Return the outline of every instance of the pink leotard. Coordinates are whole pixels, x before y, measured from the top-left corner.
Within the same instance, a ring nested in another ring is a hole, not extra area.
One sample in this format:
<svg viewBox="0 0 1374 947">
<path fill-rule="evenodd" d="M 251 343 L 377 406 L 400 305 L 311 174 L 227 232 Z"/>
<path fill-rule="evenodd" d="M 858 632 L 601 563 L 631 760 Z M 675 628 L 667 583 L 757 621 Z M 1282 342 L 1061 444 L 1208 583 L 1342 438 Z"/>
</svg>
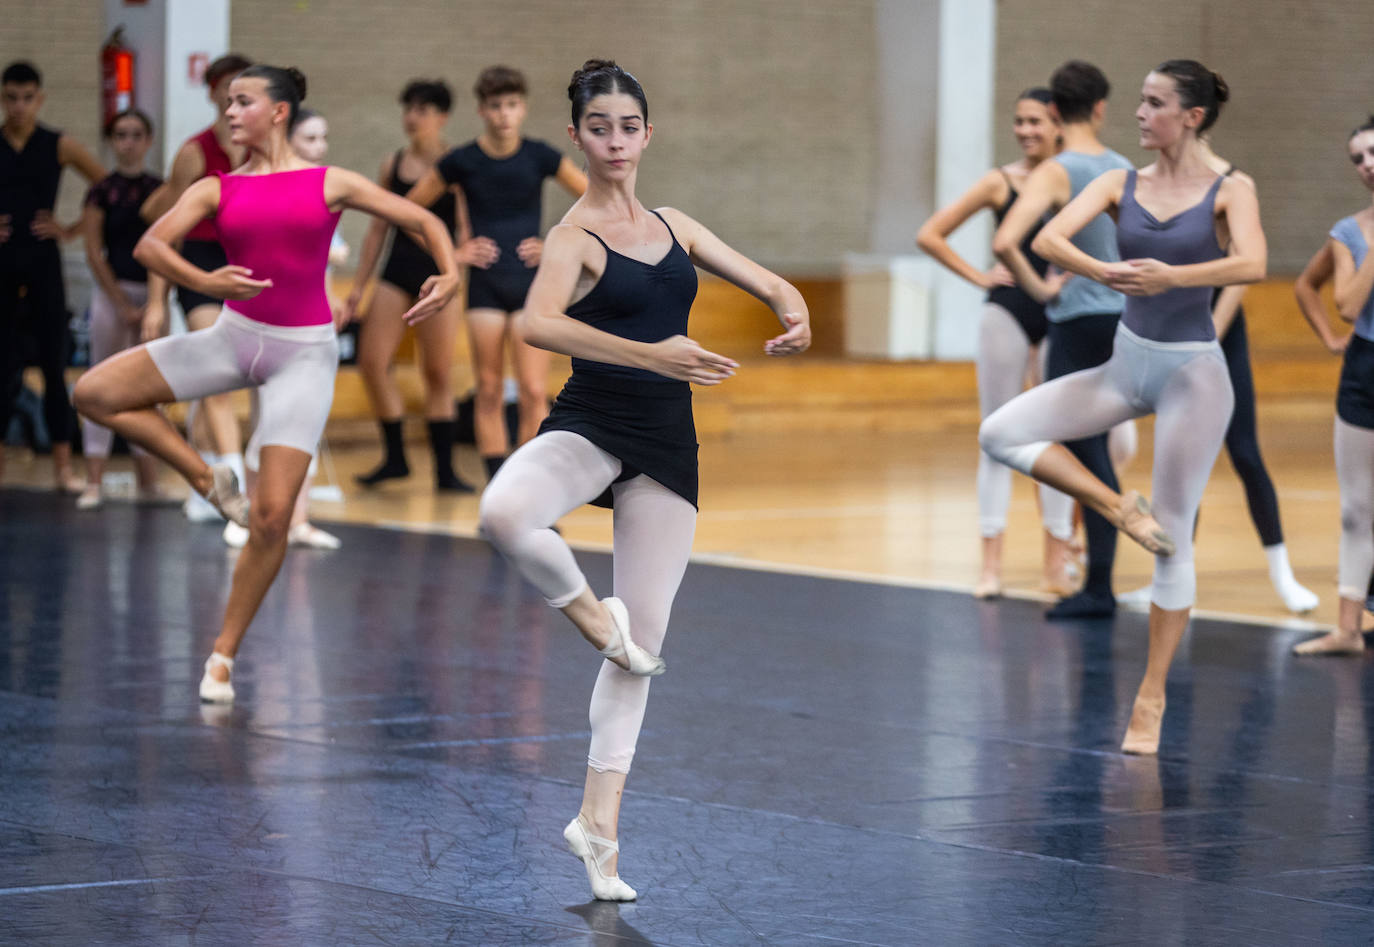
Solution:
<svg viewBox="0 0 1374 947">
<path fill-rule="evenodd" d="M 330 244 L 340 213 L 329 211 L 324 199 L 325 166 L 260 175 L 220 174 L 221 192 L 215 227 L 230 263 L 250 268 L 254 279 L 271 279 L 274 284 L 251 299 L 226 301 L 229 308 L 256 321 L 279 326 L 308 326 L 331 323 L 332 315 L 325 289 L 325 275 Z"/>
</svg>

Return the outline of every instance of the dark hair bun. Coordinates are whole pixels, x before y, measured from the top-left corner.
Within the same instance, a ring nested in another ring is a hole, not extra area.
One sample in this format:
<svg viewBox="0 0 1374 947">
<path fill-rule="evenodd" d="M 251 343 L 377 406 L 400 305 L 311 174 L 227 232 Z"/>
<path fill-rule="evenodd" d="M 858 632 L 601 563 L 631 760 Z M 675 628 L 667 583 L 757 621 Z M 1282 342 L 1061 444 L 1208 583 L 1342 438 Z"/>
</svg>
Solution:
<svg viewBox="0 0 1374 947">
<path fill-rule="evenodd" d="M 306 98 L 307 88 L 307 81 L 305 76 L 300 70 L 293 66 L 285 69 L 286 72 L 295 85 L 298 93 L 298 101 L 302 101 Z"/>
<path fill-rule="evenodd" d="M 1218 104 L 1223 104 L 1229 101 L 1230 93 L 1229 86 L 1219 73 L 1212 72 L 1212 78 L 1215 89 L 1215 97 Z"/>
<path fill-rule="evenodd" d="M 579 69 L 575 71 L 568 87 L 568 95 L 570 100 L 575 100 L 577 91 L 583 82 L 593 74 L 609 70 L 614 72 L 617 68 L 617 64 L 613 60 L 597 59 L 587 59 Z"/>
</svg>

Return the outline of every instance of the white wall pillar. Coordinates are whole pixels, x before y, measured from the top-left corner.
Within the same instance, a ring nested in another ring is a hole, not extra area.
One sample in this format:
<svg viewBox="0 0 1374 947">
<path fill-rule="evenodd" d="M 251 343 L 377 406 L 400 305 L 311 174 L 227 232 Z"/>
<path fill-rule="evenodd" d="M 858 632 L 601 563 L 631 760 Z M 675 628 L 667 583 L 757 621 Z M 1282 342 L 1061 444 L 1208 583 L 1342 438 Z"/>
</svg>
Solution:
<svg viewBox="0 0 1374 947">
<path fill-rule="evenodd" d="M 993 146 L 996 30 L 996 0 L 940 0 L 935 192 L 937 206 L 944 206 L 955 199 L 993 164 Z M 943 268 L 939 268 L 933 289 L 935 320 L 933 354 L 937 359 L 971 359 L 975 354 L 982 292 Z M 952 247 L 977 267 L 986 267 L 991 261 L 992 218 L 983 213 L 965 223 L 950 239 Z"/>
</svg>

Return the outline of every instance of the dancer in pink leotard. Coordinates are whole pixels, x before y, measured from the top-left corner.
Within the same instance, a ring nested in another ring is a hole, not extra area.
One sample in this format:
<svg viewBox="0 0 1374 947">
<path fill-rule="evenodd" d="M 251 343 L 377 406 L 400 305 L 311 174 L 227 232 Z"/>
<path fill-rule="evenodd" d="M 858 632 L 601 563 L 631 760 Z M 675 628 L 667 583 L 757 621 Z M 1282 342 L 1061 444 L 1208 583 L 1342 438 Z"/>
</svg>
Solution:
<svg viewBox="0 0 1374 947">
<path fill-rule="evenodd" d="M 140 241 L 134 253 L 149 269 L 227 303 L 213 327 L 130 349 L 90 370 L 79 382 L 74 395 L 79 411 L 167 461 L 228 518 L 249 527 L 250 537 L 236 566 L 224 618 L 199 687 L 202 701 L 233 701 L 230 671 L 243 636 L 283 560 L 292 508 L 329 414 L 338 349 L 324 280 L 331 235 L 344 207 L 370 212 L 424 239 L 439 268 L 404 318 L 417 322 L 442 308 L 456 292 L 458 277 L 451 238 L 435 215 L 348 170 L 311 164 L 293 153 L 287 136 L 305 93 L 305 79 L 297 70 L 258 65 L 241 72 L 230 87 L 229 120 L 234 142 L 247 148 L 249 158 L 237 171 L 196 181 Z M 260 468 L 252 511 L 227 465 L 208 466 L 154 407 L 245 387 L 259 387 Z M 188 261 L 171 247 L 198 222 L 212 217 L 230 264 L 208 273 Z"/>
</svg>

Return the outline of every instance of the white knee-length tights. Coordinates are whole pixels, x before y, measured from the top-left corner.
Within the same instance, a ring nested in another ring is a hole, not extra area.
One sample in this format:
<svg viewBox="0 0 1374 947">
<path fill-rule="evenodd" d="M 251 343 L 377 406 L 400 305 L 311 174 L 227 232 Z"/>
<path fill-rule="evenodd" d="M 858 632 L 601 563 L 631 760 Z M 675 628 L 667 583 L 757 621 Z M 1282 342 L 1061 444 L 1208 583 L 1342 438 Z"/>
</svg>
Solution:
<svg viewBox="0 0 1374 947">
<path fill-rule="evenodd" d="M 989 454 L 1025 474 L 1051 442 L 1063 442 L 1101 433 L 1124 420 L 1153 412 L 1156 416 L 1152 490 L 1153 515 L 1177 543 L 1174 555 L 1155 559 L 1151 601 L 1166 610 L 1191 607 L 1196 589 L 1192 535 L 1195 515 L 1231 417 L 1234 400 L 1226 364 L 1217 343 L 1160 343 L 1141 338 L 1123 327 L 1118 328 L 1113 355 L 1104 365 L 1049 381 L 1018 396 L 983 422 L 979 440 Z"/>
<path fill-rule="evenodd" d="M 481 532 L 554 607 L 565 607 L 588 585 L 567 544 L 550 528 L 560 517 L 599 496 L 610 485 L 614 498 L 613 594 L 626 604 L 633 640 L 650 653 L 658 655 L 665 636 L 671 608 L 690 555 L 697 513 L 692 504 L 644 474 L 618 484 L 621 462 L 580 435 L 562 430 L 539 435 L 513 453 L 484 492 L 480 507 Z M 588 763 L 596 771 L 629 772 L 647 703 L 650 678 L 633 676 L 608 660 L 603 661 L 590 703 L 591 740 Z"/>
<path fill-rule="evenodd" d="M 1371 573 L 1374 569 L 1374 430 L 1352 425 L 1336 417 L 1334 424 L 1334 448 L 1340 495 L 1341 531 L 1338 572 L 1339 594 L 1342 599 L 1365 601 Z"/>
</svg>

